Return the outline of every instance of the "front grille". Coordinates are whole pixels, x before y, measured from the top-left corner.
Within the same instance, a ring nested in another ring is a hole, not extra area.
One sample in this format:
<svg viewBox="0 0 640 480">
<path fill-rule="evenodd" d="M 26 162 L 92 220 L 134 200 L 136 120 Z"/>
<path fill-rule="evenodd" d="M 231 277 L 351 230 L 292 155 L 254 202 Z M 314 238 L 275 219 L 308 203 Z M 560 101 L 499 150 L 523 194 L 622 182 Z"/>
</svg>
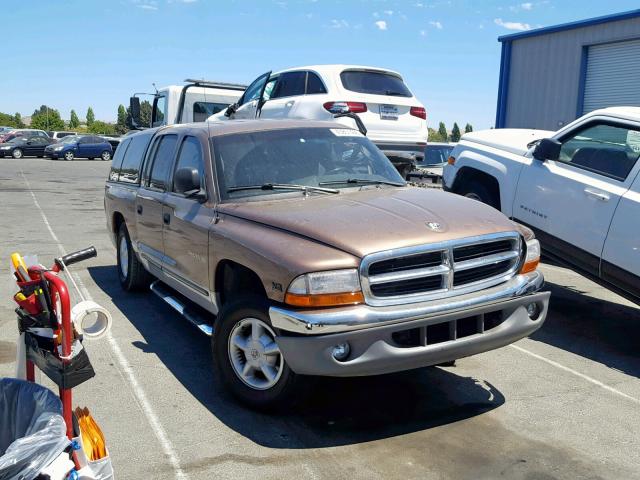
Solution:
<svg viewBox="0 0 640 480">
<path fill-rule="evenodd" d="M 494 285 L 503 281 L 515 273 L 520 259 L 520 236 L 514 232 L 476 237 L 373 254 L 364 258 L 361 268 L 363 290 L 369 303 L 373 305 L 383 305 L 406 302 L 408 296 L 413 302 L 465 293 Z"/>
</svg>

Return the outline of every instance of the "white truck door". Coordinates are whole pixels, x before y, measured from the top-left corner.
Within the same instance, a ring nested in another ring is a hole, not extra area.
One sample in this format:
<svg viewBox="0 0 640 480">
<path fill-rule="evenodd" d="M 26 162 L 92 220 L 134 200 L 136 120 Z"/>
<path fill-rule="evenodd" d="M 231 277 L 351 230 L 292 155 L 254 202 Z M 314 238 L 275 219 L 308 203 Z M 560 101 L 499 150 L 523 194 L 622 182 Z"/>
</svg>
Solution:
<svg viewBox="0 0 640 480">
<path fill-rule="evenodd" d="M 271 72 L 268 72 L 260 76 L 249 85 L 238 102 L 239 105 L 235 112 L 229 117 L 232 119 L 253 119 L 257 116 L 258 106 Z"/>
<path fill-rule="evenodd" d="M 603 279 L 636 296 L 640 296 L 640 227 L 638 221 L 640 217 L 640 162 L 636 161 L 636 165 L 629 177 L 633 177 L 635 171 L 635 180 L 628 191 L 624 193 L 615 212 L 606 240 L 602 256 L 601 275 Z M 637 150 L 640 155 L 640 143 Z"/>
<path fill-rule="evenodd" d="M 558 137 L 562 145 L 559 159 L 542 161 L 531 159 L 531 164 L 523 169 L 519 180 L 513 207 L 514 218 L 537 229 L 544 248 L 566 259 L 589 273 L 599 276 L 600 260 L 608 230 L 619 200 L 629 188 L 632 178 L 630 173 L 634 166 L 637 155 L 631 147 L 628 138 L 632 143 L 637 132 L 625 125 L 594 120 Z"/>
</svg>

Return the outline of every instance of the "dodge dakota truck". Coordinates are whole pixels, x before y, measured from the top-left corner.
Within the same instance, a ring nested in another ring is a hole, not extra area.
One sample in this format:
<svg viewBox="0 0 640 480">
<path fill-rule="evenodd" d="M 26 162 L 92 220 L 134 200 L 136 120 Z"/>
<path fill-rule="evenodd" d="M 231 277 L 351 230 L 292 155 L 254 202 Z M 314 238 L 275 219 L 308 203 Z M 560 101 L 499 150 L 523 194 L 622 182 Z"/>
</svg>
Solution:
<svg viewBox="0 0 640 480">
<path fill-rule="evenodd" d="M 256 408 L 272 408 L 290 398 L 301 375 L 360 376 L 387 373 L 439 364 L 504 346 L 536 331 L 546 319 L 549 293 L 540 291 L 544 278 L 538 270 L 539 245 L 530 229 L 518 225 L 499 212 L 479 202 L 440 191 L 408 187 L 382 151 L 358 131 L 332 122 L 291 120 L 242 120 L 165 126 L 127 136 L 117 150 L 105 188 L 105 208 L 108 231 L 116 247 L 118 279 L 125 290 L 149 288 L 211 337 L 215 369 L 228 388 L 242 401 Z"/>
<path fill-rule="evenodd" d="M 491 205 L 517 221 L 533 229 L 545 253 L 608 288 L 640 304 L 640 232 L 637 221 L 640 207 L 640 107 L 614 107 L 591 112 L 556 132 L 519 129 L 500 129 L 466 134 L 454 150 L 444 171 L 444 188 Z"/>
</svg>

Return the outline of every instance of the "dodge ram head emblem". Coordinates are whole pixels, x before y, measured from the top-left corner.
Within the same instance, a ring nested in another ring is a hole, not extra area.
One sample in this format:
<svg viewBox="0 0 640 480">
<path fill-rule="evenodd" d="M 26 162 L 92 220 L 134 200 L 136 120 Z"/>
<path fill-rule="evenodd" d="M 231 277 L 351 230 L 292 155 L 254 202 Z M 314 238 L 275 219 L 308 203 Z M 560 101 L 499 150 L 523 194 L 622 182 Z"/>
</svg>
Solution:
<svg viewBox="0 0 640 480">
<path fill-rule="evenodd" d="M 426 222 L 427 227 L 433 231 L 438 232 L 442 231 L 443 229 L 441 224 L 437 222 Z"/>
</svg>

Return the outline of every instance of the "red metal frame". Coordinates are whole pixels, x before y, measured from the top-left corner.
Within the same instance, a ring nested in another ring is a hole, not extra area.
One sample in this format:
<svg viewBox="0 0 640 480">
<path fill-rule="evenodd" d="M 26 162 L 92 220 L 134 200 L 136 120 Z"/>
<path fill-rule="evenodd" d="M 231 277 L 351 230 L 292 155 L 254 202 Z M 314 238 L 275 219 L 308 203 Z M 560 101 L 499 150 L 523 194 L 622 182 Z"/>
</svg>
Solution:
<svg viewBox="0 0 640 480">
<path fill-rule="evenodd" d="M 50 271 L 38 266 L 29 267 L 28 272 L 31 279 L 36 280 L 43 278 L 48 282 L 51 301 L 55 312 L 60 321 L 60 328 L 54 332 L 61 338 L 62 355 L 61 359 L 63 363 L 69 363 L 72 349 L 73 331 L 71 317 L 71 302 L 69 292 L 66 283 L 58 274 L 61 270 L 55 262 Z M 71 440 L 73 437 L 73 420 L 72 397 L 72 389 L 67 389 L 59 388 L 59 395 L 62 403 L 63 415 L 67 428 L 66 431 L 67 437 Z M 27 360 L 27 381 L 35 382 L 35 367 L 33 362 Z M 74 463 L 79 467 L 76 454 L 74 450 L 73 455 Z"/>
</svg>

